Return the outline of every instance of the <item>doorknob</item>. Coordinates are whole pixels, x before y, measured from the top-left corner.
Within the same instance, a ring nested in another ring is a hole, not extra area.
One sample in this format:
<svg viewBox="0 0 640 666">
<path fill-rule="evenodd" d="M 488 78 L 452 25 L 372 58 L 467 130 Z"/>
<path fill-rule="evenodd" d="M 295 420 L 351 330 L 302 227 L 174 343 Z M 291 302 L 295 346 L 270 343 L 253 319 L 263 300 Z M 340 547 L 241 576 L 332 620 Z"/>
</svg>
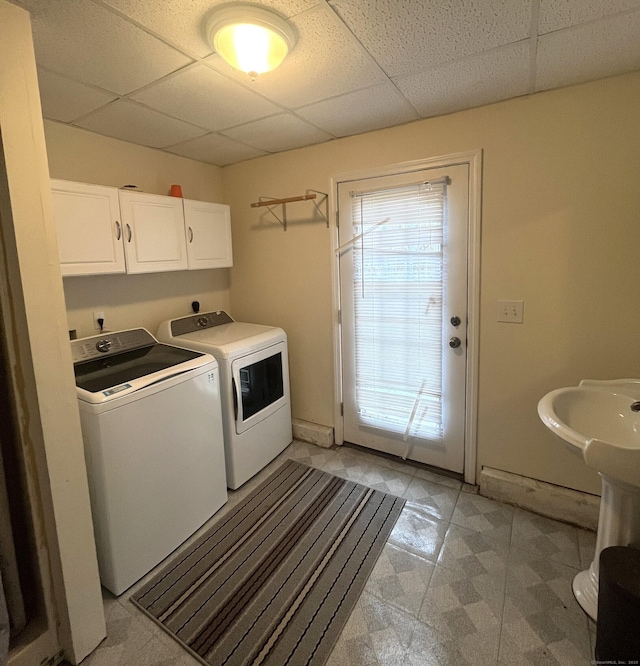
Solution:
<svg viewBox="0 0 640 666">
<path fill-rule="evenodd" d="M 452 337 L 449 341 L 449 346 L 452 348 L 458 348 L 462 345 L 460 338 L 456 337 Z"/>
</svg>

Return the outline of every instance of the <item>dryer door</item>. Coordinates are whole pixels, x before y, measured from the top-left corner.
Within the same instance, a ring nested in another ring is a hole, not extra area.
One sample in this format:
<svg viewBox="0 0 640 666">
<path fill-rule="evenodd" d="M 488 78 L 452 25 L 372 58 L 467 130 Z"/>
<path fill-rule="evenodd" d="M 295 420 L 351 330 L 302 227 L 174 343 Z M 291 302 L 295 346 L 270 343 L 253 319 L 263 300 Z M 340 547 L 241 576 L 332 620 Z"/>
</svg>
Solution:
<svg viewBox="0 0 640 666">
<path fill-rule="evenodd" d="M 286 342 L 282 341 L 274 345 L 234 360 L 231 363 L 236 434 L 241 434 L 266 418 L 282 407 L 288 404 L 290 399 L 287 350 Z"/>
</svg>

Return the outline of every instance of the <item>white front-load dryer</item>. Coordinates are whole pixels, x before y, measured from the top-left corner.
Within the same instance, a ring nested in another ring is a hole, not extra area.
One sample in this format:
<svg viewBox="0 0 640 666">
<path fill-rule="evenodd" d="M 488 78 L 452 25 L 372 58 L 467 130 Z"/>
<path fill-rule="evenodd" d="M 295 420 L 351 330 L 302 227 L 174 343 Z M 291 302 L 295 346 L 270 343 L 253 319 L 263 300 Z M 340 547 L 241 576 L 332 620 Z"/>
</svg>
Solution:
<svg viewBox="0 0 640 666">
<path fill-rule="evenodd" d="M 157 335 L 159 340 L 182 347 L 211 354 L 219 362 L 227 484 L 230 489 L 237 489 L 262 469 L 292 442 L 292 433 L 287 338 L 282 328 L 234 321 L 224 310 L 197 314 L 166 321 L 160 325 Z"/>
</svg>

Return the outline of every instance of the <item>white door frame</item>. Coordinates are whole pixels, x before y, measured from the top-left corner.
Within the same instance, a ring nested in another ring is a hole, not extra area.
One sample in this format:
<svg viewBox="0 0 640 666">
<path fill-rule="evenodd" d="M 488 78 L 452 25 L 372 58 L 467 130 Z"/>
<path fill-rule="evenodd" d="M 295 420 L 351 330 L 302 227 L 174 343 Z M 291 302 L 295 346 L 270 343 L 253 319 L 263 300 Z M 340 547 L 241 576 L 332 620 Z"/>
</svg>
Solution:
<svg viewBox="0 0 640 666">
<path fill-rule="evenodd" d="M 481 191 L 482 150 L 471 151 L 343 173 L 331 178 L 330 200 L 332 289 L 332 312 L 334 363 L 334 434 L 336 444 L 341 445 L 344 440 L 342 405 L 342 367 L 339 313 L 340 304 L 339 255 L 337 251 L 339 244 L 337 217 L 338 183 L 405 173 L 417 170 L 467 164 L 469 168 L 469 204 L 467 293 L 468 311 L 467 340 L 465 437 L 464 448 L 464 480 L 471 485 L 476 483 L 477 439 L 477 408 L 479 337 Z"/>
</svg>

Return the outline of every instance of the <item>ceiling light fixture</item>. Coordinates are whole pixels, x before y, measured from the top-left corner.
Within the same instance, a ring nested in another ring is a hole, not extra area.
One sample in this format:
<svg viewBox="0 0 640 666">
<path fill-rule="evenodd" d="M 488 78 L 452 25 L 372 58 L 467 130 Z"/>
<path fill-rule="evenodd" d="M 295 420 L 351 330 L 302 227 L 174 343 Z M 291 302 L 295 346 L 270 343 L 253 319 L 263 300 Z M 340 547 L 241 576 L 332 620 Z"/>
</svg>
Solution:
<svg viewBox="0 0 640 666">
<path fill-rule="evenodd" d="M 253 81 L 258 75 L 272 70 L 279 66 L 296 42 L 296 34 L 292 26 L 284 19 L 272 11 L 261 6 L 244 3 L 235 3 L 221 6 L 212 13 L 207 22 L 206 33 L 216 52 L 233 67 L 248 74 Z"/>
</svg>

